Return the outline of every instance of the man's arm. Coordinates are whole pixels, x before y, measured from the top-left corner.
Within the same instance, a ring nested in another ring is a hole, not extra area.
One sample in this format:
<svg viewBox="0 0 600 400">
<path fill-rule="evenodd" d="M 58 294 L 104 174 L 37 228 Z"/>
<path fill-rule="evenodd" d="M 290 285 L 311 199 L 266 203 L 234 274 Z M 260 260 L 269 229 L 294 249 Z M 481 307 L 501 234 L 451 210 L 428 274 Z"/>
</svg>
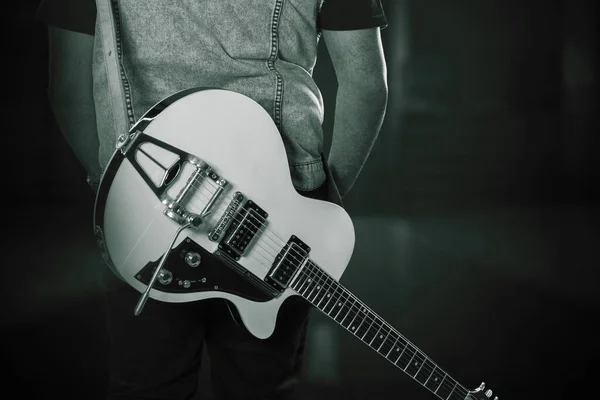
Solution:
<svg viewBox="0 0 600 400">
<path fill-rule="evenodd" d="M 387 105 L 387 70 L 379 28 L 342 31 L 323 30 L 323 37 L 337 77 L 338 87 L 335 111 L 333 135 L 328 161 L 331 172 L 342 196 L 346 195 L 352 187 L 368 157 L 382 125 Z"/>
<path fill-rule="evenodd" d="M 71 31 L 52 26 L 48 26 L 49 50 L 49 73 L 48 96 L 49 103 L 58 126 L 72 150 L 87 172 L 91 183 L 95 184 L 99 182 L 101 173 L 98 157 L 99 148 L 93 94 L 92 69 L 93 46 L 94 36 Z"/>
</svg>

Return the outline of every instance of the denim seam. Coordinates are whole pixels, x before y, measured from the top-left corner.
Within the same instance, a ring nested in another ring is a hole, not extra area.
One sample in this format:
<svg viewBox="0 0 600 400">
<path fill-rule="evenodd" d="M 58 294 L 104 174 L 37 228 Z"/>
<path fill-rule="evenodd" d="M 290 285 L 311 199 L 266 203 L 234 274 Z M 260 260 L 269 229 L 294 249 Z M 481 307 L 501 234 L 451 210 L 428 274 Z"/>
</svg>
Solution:
<svg viewBox="0 0 600 400">
<path fill-rule="evenodd" d="M 280 131 L 282 130 L 282 117 L 283 95 L 283 78 L 279 71 L 275 68 L 275 62 L 278 57 L 279 45 L 279 23 L 281 16 L 283 5 L 283 0 L 276 0 L 271 22 L 271 52 L 267 61 L 267 68 L 274 73 L 276 78 L 276 90 L 274 102 L 273 116 L 275 124 Z"/>
<path fill-rule="evenodd" d="M 115 36 L 117 52 L 117 56 L 119 61 L 121 77 L 127 112 L 130 126 L 135 123 L 135 118 L 132 104 L 130 84 L 125 71 L 123 59 L 121 36 L 120 11 L 117 0 L 112 0 L 115 25 Z"/>
<path fill-rule="evenodd" d="M 290 164 L 290 166 L 295 167 L 300 167 L 314 165 L 322 165 L 322 160 L 320 159 L 316 159 L 314 160 L 309 161 L 294 163 Z"/>
</svg>

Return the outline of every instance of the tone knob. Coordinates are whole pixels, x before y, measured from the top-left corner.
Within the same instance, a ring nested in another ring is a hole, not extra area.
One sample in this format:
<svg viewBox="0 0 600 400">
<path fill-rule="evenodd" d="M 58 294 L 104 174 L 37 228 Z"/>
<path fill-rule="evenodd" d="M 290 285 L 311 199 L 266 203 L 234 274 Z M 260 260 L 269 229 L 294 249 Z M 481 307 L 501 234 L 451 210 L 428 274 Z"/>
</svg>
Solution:
<svg viewBox="0 0 600 400">
<path fill-rule="evenodd" d="M 173 280 L 173 276 L 171 272 L 165 269 L 161 269 L 158 275 L 157 279 L 161 284 L 166 285 L 170 284 Z"/>
<path fill-rule="evenodd" d="M 184 259 L 185 259 L 186 264 L 194 268 L 200 265 L 201 261 L 201 255 L 195 252 L 187 252 Z"/>
</svg>

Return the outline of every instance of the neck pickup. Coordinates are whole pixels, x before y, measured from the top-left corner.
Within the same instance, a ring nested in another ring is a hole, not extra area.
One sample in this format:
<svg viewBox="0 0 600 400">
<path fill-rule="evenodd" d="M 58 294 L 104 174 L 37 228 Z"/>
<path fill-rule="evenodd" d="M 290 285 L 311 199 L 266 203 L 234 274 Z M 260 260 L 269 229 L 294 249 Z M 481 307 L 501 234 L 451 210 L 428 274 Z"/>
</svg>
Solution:
<svg viewBox="0 0 600 400">
<path fill-rule="evenodd" d="M 298 275 L 308 260 L 308 255 L 310 251 L 310 247 L 308 246 L 297 237 L 292 235 L 284 248 L 278 253 L 268 274 L 265 281 L 277 289 L 282 292 L 287 288 L 294 277 Z"/>
</svg>

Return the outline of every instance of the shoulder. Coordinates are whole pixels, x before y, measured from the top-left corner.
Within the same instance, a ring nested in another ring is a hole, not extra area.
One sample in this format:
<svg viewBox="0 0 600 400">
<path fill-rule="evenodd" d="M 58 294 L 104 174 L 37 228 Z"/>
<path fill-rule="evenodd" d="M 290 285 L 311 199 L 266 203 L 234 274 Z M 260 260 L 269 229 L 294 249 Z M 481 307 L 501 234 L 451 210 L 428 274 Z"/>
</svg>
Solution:
<svg viewBox="0 0 600 400">
<path fill-rule="evenodd" d="M 323 30 L 348 30 L 372 28 L 374 27 L 383 28 L 387 27 L 387 20 L 384 9 L 380 0 L 324 0 L 319 15 L 319 28 Z"/>
</svg>

